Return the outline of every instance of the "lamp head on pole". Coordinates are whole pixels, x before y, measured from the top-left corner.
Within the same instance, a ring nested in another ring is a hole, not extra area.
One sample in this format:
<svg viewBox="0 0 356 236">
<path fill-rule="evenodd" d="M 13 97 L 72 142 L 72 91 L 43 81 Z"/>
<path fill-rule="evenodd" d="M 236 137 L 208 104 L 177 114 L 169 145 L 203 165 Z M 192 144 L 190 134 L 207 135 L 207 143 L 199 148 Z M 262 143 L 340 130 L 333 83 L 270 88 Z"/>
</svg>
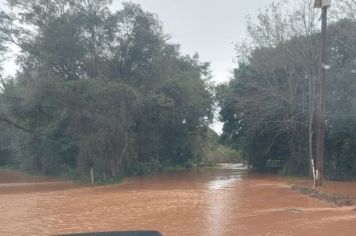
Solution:
<svg viewBox="0 0 356 236">
<path fill-rule="evenodd" d="M 314 0 L 314 8 L 323 8 L 327 7 L 327 8 L 331 6 L 331 0 Z"/>
</svg>

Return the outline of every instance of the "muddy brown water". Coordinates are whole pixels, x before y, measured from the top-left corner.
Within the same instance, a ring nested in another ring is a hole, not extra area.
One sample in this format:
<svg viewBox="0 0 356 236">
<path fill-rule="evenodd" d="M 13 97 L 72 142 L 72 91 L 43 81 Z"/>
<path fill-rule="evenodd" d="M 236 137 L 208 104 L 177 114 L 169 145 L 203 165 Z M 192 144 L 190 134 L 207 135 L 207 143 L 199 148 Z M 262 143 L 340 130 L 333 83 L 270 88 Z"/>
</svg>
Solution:
<svg viewBox="0 0 356 236">
<path fill-rule="evenodd" d="M 175 171 L 166 172 L 155 175 L 138 178 L 131 178 L 118 185 L 93 187 L 82 187 L 66 182 L 62 182 L 40 178 L 29 181 L 25 178 L 20 181 L 4 181 L 4 173 L 0 174 L 0 207 L 0 235 L 49 235 L 75 233 L 138 230 L 156 230 L 167 236 L 202 235 L 212 236 L 227 235 L 324 235 L 329 236 L 356 235 L 356 214 L 351 207 L 338 207 L 332 204 L 292 191 L 284 181 L 273 176 L 255 175 L 246 174 L 245 170 L 236 165 L 227 165 L 220 169 L 202 169 Z"/>
</svg>

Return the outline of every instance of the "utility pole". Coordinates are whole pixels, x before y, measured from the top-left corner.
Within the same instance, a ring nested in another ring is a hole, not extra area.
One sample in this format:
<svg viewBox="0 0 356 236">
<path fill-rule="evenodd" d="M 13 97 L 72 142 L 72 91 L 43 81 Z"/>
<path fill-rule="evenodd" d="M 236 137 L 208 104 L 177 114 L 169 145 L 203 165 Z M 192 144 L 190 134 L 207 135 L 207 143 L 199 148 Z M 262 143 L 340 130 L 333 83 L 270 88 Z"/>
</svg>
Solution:
<svg viewBox="0 0 356 236">
<path fill-rule="evenodd" d="M 327 15 L 328 9 L 331 5 L 331 0 L 315 0 L 314 7 L 322 9 L 322 14 L 321 21 L 322 19 L 321 40 L 320 60 L 319 73 L 320 78 L 319 81 L 319 94 L 317 122 L 317 129 L 316 152 L 316 186 L 322 186 L 324 173 L 323 174 L 324 164 L 324 160 L 325 128 L 325 92 L 326 88 L 325 83 L 325 78 L 327 66 L 326 63 L 326 46 L 327 42 L 326 38 L 327 24 Z"/>
</svg>

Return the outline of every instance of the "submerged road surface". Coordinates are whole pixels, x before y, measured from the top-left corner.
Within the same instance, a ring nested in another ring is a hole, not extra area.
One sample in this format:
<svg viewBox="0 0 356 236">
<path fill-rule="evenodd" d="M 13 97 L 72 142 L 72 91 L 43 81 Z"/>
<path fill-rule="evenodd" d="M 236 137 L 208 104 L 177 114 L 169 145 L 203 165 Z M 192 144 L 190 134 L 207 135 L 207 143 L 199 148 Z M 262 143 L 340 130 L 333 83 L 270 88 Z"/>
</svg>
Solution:
<svg viewBox="0 0 356 236">
<path fill-rule="evenodd" d="M 356 213 L 349 207 L 341 207 L 306 196 L 293 191 L 280 179 L 269 176 L 250 176 L 242 169 L 237 166 L 229 165 L 222 169 L 203 169 L 167 172 L 152 176 L 137 178 L 132 178 L 119 185 L 95 187 L 79 187 L 69 183 L 57 182 L 40 180 L 35 183 L 27 183 L 23 180 L 18 183 L 4 183 L 6 178 L 0 181 L 0 235 L 47 235 L 86 232 L 137 230 L 156 230 L 167 236 L 202 235 L 212 236 L 237 235 L 320 235 L 329 236 L 355 235 L 356 229 Z"/>
</svg>

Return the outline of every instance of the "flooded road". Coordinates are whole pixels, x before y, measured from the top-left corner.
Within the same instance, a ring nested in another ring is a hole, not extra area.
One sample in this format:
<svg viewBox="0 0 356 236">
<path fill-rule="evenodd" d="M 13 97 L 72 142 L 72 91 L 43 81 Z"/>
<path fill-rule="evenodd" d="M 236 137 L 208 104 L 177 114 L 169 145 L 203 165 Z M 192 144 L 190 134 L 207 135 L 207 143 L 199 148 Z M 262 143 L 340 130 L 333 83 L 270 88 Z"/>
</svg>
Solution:
<svg viewBox="0 0 356 236">
<path fill-rule="evenodd" d="M 0 181 L 0 235 L 47 235 L 84 232 L 139 230 L 156 230 L 167 236 L 200 235 L 215 236 L 226 235 L 355 235 L 356 229 L 356 212 L 352 211 L 353 207 L 342 207 L 300 194 L 291 190 L 283 180 L 270 176 L 247 175 L 245 170 L 237 166 L 230 165 L 220 169 L 204 169 L 186 170 L 166 172 L 151 176 L 127 179 L 123 184 L 90 188 L 86 187 L 79 187 L 69 183 L 42 180 L 34 184 L 21 182 L 17 183 L 6 183 Z"/>
</svg>

